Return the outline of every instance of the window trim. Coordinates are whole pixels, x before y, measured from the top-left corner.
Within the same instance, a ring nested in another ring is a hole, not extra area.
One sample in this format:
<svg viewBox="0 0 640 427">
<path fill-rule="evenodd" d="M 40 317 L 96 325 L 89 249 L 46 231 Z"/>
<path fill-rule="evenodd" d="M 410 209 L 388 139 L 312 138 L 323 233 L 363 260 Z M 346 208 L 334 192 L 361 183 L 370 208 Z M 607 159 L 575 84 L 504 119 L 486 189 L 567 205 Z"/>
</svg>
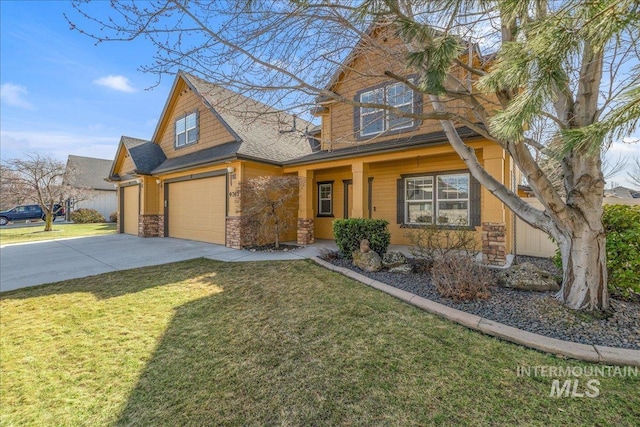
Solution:
<svg viewBox="0 0 640 427">
<path fill-rule="evenodd" d="M 463 228 L 474 229 L 481 224 L 481 188 L 479 182 L 473 177 L 468 169 L 458 170 L 436 171 L 422 173 L 406 174 L 402 174 L 398 180 L 397 191 L 397 223 L 403 228 L 413 228 L 428 225 L 434 225 L 440 228 Z M 412 223 L 408 222 L 408 212 L 406 196 L 406 179 L 426 177 L 433 177 L 434 186 L 432 198 L 433 208 L 433 217 L 437 222 L 438 205 L 438 201 L 446 201 L 447 199 L 438 200 L 437 193 L 437 185 L 438 177 L 450 175 L 468 175 L 469 185 L 467 203 L 467 216 L 468 226 L 455 226 L 437 223 L 433 224 L 419 223 Z"/>
<path fill-rule="evenodd" d="M 185 113 L 177 117 L 174 122 L 174 149 L 180 149 L 197 143 L 199 139 L 199 115 L 197 109 L 190 112 Z M 188 128 L 187 125 L 187 119 L 193 115 L 195 120 L 195 126 Z M 190 130 L 195 130 L 195 139 L 191 143 L 188 139 Z M 178 133 L 178 124 L 180 121 L 184 121 L 184 131 Z M 179 139 L 179 135 L 183 134 L 184 132 L 185 138 L 185 144 L 178 144 Z"/>
<path fill-rule="evenodd" d="M 333 202 L 334 191 L 333 186 L 334 181 L 324 181 L 320 182 L 317 182 L 317 217 L 334 217 L 333 210 L 334 205 Z M 330 191 L 330 198 L 321 198 L 321 187 L 329 185 Z M 330 204 L 330 208 L 329 213 L 321 212 L 322 205 L 321 201 L 329 200 Z"/>
<path fill-rule="evenodd" d="M 390 110 L 380 109 L 373 109 L 372 112 L 363 114 L 362 110 L 369 107 L 364 107 L 354 106 L 354 133 L 356 140 L 367 140 L 378 135 L 385 135 L 383 136 L 398 134 L 411 131 L 416 129 L 421 125 L 422 121 L 414 118 L 405 126 L 389 129 L 388 125 L 391 114 Z M 367 133 L 363 133 L 362 123 L 364 115 L 376 114 L 380 111 L 383 111 L 383 129 L 379 131 Z M 360 90 L 355 94 L 354 101 L 360 103 L 363 95 L 369 93 L 379 90 L 383 90 L 383 103 L 386 102 L 388 88 L 398 85 L 403 85 L 403 82 L 392 81 L 388 81 L 377 85 Z M 415 114 L 422 114 L 423 98 L 422 94 L 409 88 L 412 94 L 411 112 Z M 414 74 L 406 77 L 413 82 L 418 76 Z M 399 104 L 400 107 L 408 104 Z"/>
</svg>

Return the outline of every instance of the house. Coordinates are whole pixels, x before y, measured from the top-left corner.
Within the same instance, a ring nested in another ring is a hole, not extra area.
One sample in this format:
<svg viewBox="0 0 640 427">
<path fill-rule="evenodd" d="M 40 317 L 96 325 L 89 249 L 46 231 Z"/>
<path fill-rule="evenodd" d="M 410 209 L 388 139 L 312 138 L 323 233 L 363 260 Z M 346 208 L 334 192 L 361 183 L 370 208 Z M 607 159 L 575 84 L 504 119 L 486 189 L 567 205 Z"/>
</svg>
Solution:
<svg viewBox="0 0 640 427">
<path fill-rule="evenodd" d="M 320 239 L 333 239 L 332 223 L 335 218 L 379 218 L 389 220 L 392 244 L 407 244 L 406 230 L 425 224 L 461 224 L 476 230 L 487 260 L 502 265 L 513 244 L 513 216 L 501 202 L 480 186 L 451 147 L 437 122 L 398 117 L 379 109 L 356 107 L 321 96 L 314 114 L 322 120 L 319 128 L 233 92 L 218 87 L 181 71 L 177 76 L 152 139 L 145 141 L 123 137 L 109 177 L 118 183 L 120 202 L 120 231 L 143 236 L 171 236 L 241 247 L 248 241 L 240 226 L 242 207 L 237 195 L 237 183 L 252 176 L 289 174 L 299 176 L 303 182 L 297 202 L 298 221 L 297 234 L 283 237 L 305 245 Z M 342 97 L 368 103 L 384 101 L 408 113 L 430 109 L 423 95 L 390 78 L 369 78 L 371 74 L 383 75 L 390 63 L 371 55 L 354 54 L 348 57 L 326 88 Z M 458 133 L 467 141 L 486 170 L 510 188 L 515 189 L 514 169 L 509 157 L 502 148 L 465 127 L 458 127 Z M 388 32 L 379 34 L 378 41 L 402 48 L 397 38 Z M 390 68 L 396 74 L 407 73 L 396 60 Z"/>
<path fill-rule="evenodd" d="M 71 200 L 71 210 L 76 210 L 82 208 L 97 210 L 108 222 L 112 213 L 117 211 L 117 206 L 116 189 L 112 183 L 105 181 L 104 177 L 106 177 L 111 169 L 112 165 L 112 160 L 72 155 L 69 155 L 67 160 L 66 169 L 68 171 L 73 170 L 65 180 L 65 183 L 75 188 L 81 188 L 90 190 L 87 197 L 77 201 Z"/>
<path fill-rule="evenodd" d="M 623 199 L 627 199 L 640 198 L 640 192 L 626 187 L 621 186 L 617 186 L 610 189 L 605 189 L 605 197 L 619 198 Z"/>
</svg>

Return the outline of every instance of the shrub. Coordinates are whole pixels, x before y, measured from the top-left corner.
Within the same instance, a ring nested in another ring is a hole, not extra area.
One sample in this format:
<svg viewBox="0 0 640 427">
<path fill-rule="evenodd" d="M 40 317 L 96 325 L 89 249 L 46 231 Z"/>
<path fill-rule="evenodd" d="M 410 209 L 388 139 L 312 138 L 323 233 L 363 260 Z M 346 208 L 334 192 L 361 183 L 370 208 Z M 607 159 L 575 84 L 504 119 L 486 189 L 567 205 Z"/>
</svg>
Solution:
<svg viewBox="0 0 640 427">
<path fill-rule="evenodd" d="M 635 293 L 635 298 L 639 298 L 640 292 L 640 251 L 640 206 L 614 205 L 604 205 L 603 222 L 606 234 L 607 267 L 608 273 L 608 287 L 611 294 L 625 298 L 631 298 Z M 562 260 L 558 250 L 554 257 L 554 263 L 562 269 Z"/>
<path fill-rule="evenodd" d="M 109 217 L 110 222 L 117 222 L 118 218 L 118 214 L 117 211 L 115 211 L 111 213 Z"/>
<path fill-rule="evenodd" d="M 101 223 L 105 222 L 105 218 L 97 211 L 94 209 L 80 208 L 71 213 L 71 220 L 75 223 Z"/>
<path fill-rule="evenodd" d="M 410 242 L 409 250 L 414 257 L 419 261 L 423 268 L 427 270 L 431 268 L 435 259 L 446 255 L 450 253 L 461 253 L 466 254 L 472 257 L 478 253 L 478 243 L 476 239 L 475 230 L 463 226 L 445 227 L 431 224 L 429 225 L 422 225 L 408 230 L 405 235 Z"/>
<path fill-rule="evenodd" d="M 386 252 L 390 242 L 390 233 L 388 230 L 388 221 L 380 219 L 369 219 L 351 218 L 349 219 L 338 219 L 333 222 L 333 231 L 335 240 L 341 254 L 348 259 L 352 259 L 352 252 L 360 248 L 360 242 L 364 239 L 368 239 L 371 250 L 375 251 L 381 256 Z"/>
<path fill-rule="evenodd" d="M 441 296 L 459 301 L 467 301 L 479 299 L 485 299 L 490 296 L 489 285 L 493 283 L 493 275 L 489 268 L 474 261 L 473 257 L 467 254 L 461 253 L 448 253 L 442 256 L 438 256 L 433 262 L 432 273 L 432 282 Z"/>
</svg>

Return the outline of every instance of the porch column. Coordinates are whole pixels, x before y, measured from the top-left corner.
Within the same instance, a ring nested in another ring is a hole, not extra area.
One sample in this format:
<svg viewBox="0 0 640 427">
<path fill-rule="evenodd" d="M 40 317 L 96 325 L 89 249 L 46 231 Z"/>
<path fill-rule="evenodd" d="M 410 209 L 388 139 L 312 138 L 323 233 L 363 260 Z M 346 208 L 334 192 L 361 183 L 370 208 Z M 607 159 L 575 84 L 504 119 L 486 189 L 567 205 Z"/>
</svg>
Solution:
<svg viewBox="0 0 640 427">
<path fill-rule="evenodd" d="M 353 195 L 353 201 L 352 216 L 355 218 L 368 218 L 368 174 L 369 164 L 360 161 L 353 164 L 352 165 Z"/>
<path fill-rule="evenodd" d="M 506 239 L 506 208 L 502 202 L 494 196 L 484 187 L 482 187 L 482 246 L 483 262 L 493 265 L 504 265 L 506 261 L 507 244 Z M 484 147 L 483 150 L 484 169 L 500 182 L 509 182 L 505 180 L 506 158 L 505 151 L 496 145 L 491 147 Z"/>
<path fill-rule="evenodd" d="M 314 172 L 311 170 L 299 170 L 298 175 L 301 179 L 303 187 L 299 190 L 298 211 L 297 244 L 302 245 L 314 244 L 314 215 L 315 215 L 313 207 L 314 181 Z"/>
</svg>

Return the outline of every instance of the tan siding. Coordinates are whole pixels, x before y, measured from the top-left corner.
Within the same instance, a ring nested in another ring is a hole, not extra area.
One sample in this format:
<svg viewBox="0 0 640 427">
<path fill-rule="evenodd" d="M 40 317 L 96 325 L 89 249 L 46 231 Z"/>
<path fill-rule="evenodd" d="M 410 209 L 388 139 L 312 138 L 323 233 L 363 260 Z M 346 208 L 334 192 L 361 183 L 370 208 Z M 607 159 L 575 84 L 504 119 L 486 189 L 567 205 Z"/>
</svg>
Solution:
<svg viewBox="0 0 640 427">
<path fill-rule="evenodd" d="M 161 188 L 156 181 L 155 177 L 144 177 L 143 186 L 142 190 L 144 195 L 143 200 L 142 212 L 147 215 L 152 214 L 161 214 L 162 212 L 160 209 L 159 201 Z"/>
<path fill-rule="evenodd" d="M 177 87 L 175 98 L 171 100 L 166 116 L 162 118 L 161 130 L 158 142 L 167 157 L 171 158 L 180 156 L 214 146 L 233 141 L 234 139 L 227 129 L 205 105 L 202 101 L 200 97 L 193 93 L 183 81 L 180 81 Z M 175 139 L 175 120 L 186 113 L 192 112 L 197 109 L 199 112 L 199 139 L 197 143 L 177 149 L 174 147 Z"/>
<path fill-rule="evenodd" d="M 408 76 L 415 73 L 404 66 L 404 44 L 389 31 L 383 31 L 378 37 L 379 46 L 373 48 L 361 47 L 362 54 L 350 65 L 350 69 L 343 74 L 332 90 L 347 99 L 355 99 L 358 92 L 384 83 L 393 82 L 390 78 L 384 76 L 385 71 L 390 71 L 399 75 Z M 350 146 L 384 141 L 390 139 L 440 131 L 442 130 L 438 121 L 425 121 L 416 130 L 389 135 L 382 135 L 359 141 L 354 130 L 354 107 L 345 103 L 335 103 L 328 105 L 330 114 L 323 116 L 323 135 L 326 142 L 324 148 L 338 149 Z M 461 101 L 447 101 L 448 110 L 475 121 L 473 114 L 467 106 Z M 451 73 L 463 82 L 467 81 L 468 73 L 458 66 Z M 423 97 L 423 112 L 433 111 L 427 97 Z M 325 132 L 325 119 L 330 123 L 330 133 Z"/>
<path fill-rule="evenodd" d="M 135 170 L 135 166 L 130 156 L 129 156 L 127 152 L 124 156 L 121 167 L 115 172 L 121 175 L 129 174 L 133 172 Z"/>
</svg>

